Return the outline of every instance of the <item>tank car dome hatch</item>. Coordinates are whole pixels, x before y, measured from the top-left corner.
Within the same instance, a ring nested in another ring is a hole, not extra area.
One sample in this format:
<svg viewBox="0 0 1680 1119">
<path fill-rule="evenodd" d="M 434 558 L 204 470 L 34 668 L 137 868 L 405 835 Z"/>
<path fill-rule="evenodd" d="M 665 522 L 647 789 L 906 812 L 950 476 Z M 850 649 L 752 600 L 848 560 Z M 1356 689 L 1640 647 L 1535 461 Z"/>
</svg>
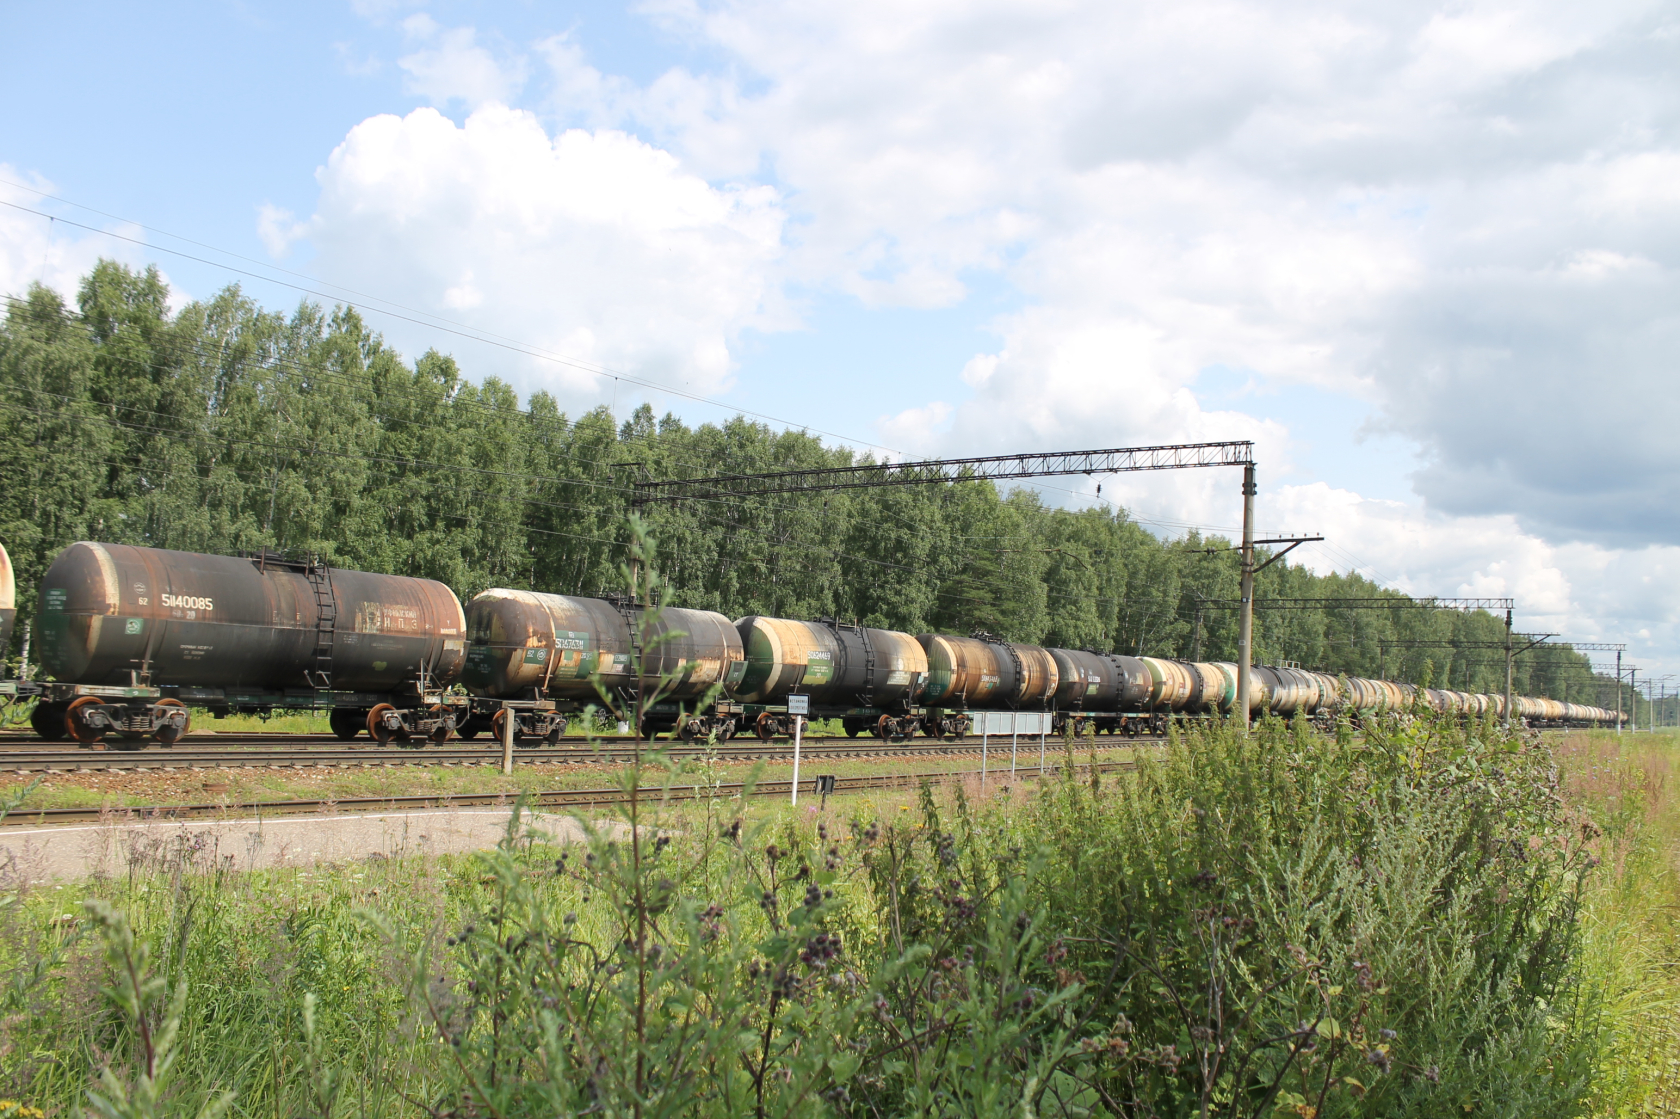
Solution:
<svg viewBox="0 0 1680 1119">
<path fill-rule="evenodd" d="M 432 580 L 113 544 L 77 542 L 60 554 L 42 578 L 36 623 L 42 666 L 60 681 L 98 685 L 128 683 L 141 672 L 156 686 L 244 687 L 281 689 L 317 686 L 318 635 L 331 632 L 331 687 L 344 690 L 393 691 L 426 676 L 436 686 L 457 676 L 464 660 L 464 618 L 458 598 L 444 585 Z M 328 618 L 319 604 L 328 593 L 335 612 Z"/>
<path fill-rule="evenodd" d="M 704 696 L 717 684 L 728 690 L 738 684 L 745 667 L 739 635 L 728 618 L 715 612 L 666 607 L 655 612 L 647 635 L 640 634 L 646 607 L 605 600 L 497 587 L 477 595 L 466 607 L 468 653 L 462 681 L 473 695 L 510 699 L 530 694 L 588 702 L 599 699 L 592 675 L 610 692 L 620 693 L 637 687 L 635 635 L 644 644 L 640 677 L 651 688 L 667 673 L 678 673 L 673 689 L 663 694 L 664 700 L 685 701 Z"/>
</svg>

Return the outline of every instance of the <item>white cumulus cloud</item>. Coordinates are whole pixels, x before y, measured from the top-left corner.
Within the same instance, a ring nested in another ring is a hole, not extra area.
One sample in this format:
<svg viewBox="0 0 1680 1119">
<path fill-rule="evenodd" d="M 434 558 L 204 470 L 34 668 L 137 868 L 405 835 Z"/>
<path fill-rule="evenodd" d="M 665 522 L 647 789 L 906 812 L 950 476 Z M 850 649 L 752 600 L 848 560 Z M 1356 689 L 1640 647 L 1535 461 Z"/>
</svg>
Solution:
<svg viewBox="0 0 1680 1119">
<path fill-rule="evenodd" d="M 411 16 L 405 68 L 422 97 L 480 106 L 463 126 L 424 112 L 363 122 L 328 163 L 311 235 L 334 279 L 397 280 L 433 306 L 551 345 L 723 384 L 738 330 L 782 324 L 780 293 L 819 291 L 878 307 L 956 307 L 983 275 L 1018 292 L 1019 304 L 994 322 L 998 345 L 897 395 L 904 407 L 878 421 L 888 442 L 918 454 L 1253 438 L 1264 463 L 1262 518 L 1279 528 L 1320 529 L 1343 544 L 1307 553 L 1322 568 L 1376 556 L 1386 580 L 1421 593 L 1516 593 L 1534 617 L 1581 635 L 1620 626 L 1680 661 L 1672 578 L 1680 532 L 1680 444 L 1670 434 L 1680 397 L 1680 24 L 1673 0 L 1429 0 L 1362 6 L 1335 0 L 1190 0 L 1168 5 L 1108 0 L 870 0 L 792 5 L 756 0 L 655 0 L 641 9 L 704 64 L 676 66 L 644 83 L 601 71 L 572 32 L 517 50 L 489 50 L 474 32 Z M 1225 370 L 1266 392 L 1292 386 L 1358 405 L 1366 430 L 1405 441 L 1417 464 L 1410 501 L 1377 501 L 1328 476 L 1305 486 L 1291 475 L 1317 428 L 1348 421 L 1311 401 L 1287 417 L 1209 400 L 1208 371 Z M 1230 525 L 1235 485 L 1211 472 L 1117 480 L 1103 491 L 1173 520 Z M 572 132 L 500 106 L 519 97 Z M 600 268 L 589 284 L 573 276 L 580 258 Z M 598 191 L 571 172 L 599 168 Z"/>
<path fill-rule="evenodd" d="M 711 391 L 726 381 L 732 369 L 730 341 L 744 327 L 768 321 L 776 302 L 771 273 L 781 250 L 782 211 L 770 187 L 718 188 L 683 170 L 675 157 L 623 132 L 571 130 L 552 136 L 533 114 L 491 103 L 457 124 L 433 109 L 368 119 L 355 127 L 319 172 L 321 195 L 308 227 L 319 273 L 336 283 L 449 316 L 571 358 L 627 371 L 692 391 Z M 535 362 L 523 366 L 519 379 L 540 388 L 551 380 L 587 389 L 596 378 L 575 368 Z"/>
</svg>

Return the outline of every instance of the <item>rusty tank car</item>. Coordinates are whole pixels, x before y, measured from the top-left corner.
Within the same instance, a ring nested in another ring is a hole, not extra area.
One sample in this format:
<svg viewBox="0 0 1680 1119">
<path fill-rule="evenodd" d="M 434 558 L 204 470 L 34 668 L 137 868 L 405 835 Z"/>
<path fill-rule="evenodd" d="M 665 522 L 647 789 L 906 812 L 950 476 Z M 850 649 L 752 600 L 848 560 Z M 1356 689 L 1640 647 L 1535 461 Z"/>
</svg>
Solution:
<svg viewBox="0 0 1680 1119">
<path fill-rule="evenodd" d="M 930 709 L 956 711 L 987 708 L 1046 709 L 1052 702 L 1060 684 L 1057 662 L 1048 649 L 1034 645 L 1004 642 L 986 635 L 965 637 L 925 634 L 915 638 L 928 655 L 928 683 L 921 700 Z"/>
<path fill-rule="evenodd" d="M 365 729 L 381 740 L 411 735 L 442 739 L 453 731 L 454 717 L 440 693 L 461 669 L 465 654 L 464 618 L 458 599 L 445 585 L 431 580 L 375 574 L 265 557 L 240 558 L 80 541 L 59 554 L 41 582 L 35 628 L 42 668 L 54 681 L 35 711 L 34 725 L 44 738 L 70 736 L 87 745 L 111 733 L 132 747 L 150 736 L 169 745 L 187 730 L 186 704 L 203 705 L 217 711 L 329 706 L 333 729 L 344 739 Z"/>
<path fill-rule="evenodd" d="M 476 595 L 465 609 L 469 650 L 462 681 L 473 696 L 493 702 L 473 704 L 473 718 L 461 731 L 468 738 L 487 728 L 500 735 L 504 710 L 515 711 L 515 739 L 531 737 L 556 742 L 569 716 L 593 704 L 629 711 L 638 688 L 655 700 L 643 714 L 643 734 L 678 728 L 689 738 L 716 733 L 724 741 L 740 729 L 726 705 L 720 709 L 714 699 L 740 683 L 747 667 L 739 631 L 726 616 L 710 611 L 666 607 L 654 612 L 628 602 L 497 588 Z"/>
<path fill-rule="evenodd" d="M 849 737 L 868 732 L 887 740 L 933 729 L 911 714 L 929 674 L 927 654 L 917 639 L 905 633 L 842 623 L 829 617 L 805 623 L 751 614 L 736 621 L 747 659 L 747 670 L 733 696 L 762 740 L 791 732 L 791 718 L 783 709 L 790 694 L 805 695 L 811 717 L 838 717 Z"/>
</svg>

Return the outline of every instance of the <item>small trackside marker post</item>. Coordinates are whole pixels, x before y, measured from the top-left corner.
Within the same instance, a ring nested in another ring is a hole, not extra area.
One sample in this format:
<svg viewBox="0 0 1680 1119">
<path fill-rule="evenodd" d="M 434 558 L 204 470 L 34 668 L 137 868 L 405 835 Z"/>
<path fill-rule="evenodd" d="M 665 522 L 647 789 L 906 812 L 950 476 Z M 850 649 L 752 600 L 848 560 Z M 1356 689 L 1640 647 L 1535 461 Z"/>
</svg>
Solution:
<svg viewBox="0 0 1680 1119">
<path fill-rule="evenodd" d="M 793 769 L 791 785 L 791 806 L 797 806 L 802 727 L 809 709 L 809 697 L 804 695 L 788 695 L 787 700 L 788 711 L 793 720 L 794 732 Z"/>
<path fill-rule="evenodd" d="M 501 770 L 503 774 L 511 776 L 513 772 L 513 755 L 516 712 L 504 702 L 503 708 L 502 749 Z"/>
</svg>

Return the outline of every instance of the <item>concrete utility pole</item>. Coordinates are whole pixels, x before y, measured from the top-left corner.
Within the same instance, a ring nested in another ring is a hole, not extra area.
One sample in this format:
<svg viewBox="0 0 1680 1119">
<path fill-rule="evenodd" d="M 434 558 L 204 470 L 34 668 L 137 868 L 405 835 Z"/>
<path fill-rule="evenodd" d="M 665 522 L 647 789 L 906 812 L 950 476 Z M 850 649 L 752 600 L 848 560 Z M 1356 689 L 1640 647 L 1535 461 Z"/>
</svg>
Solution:
<svg viewBox="0 0 1680 1119">
<path fill-rule="evenodd" d="M 1237 697 L 1237 710 L 1240 715 L 1242 736 L 1248 736 L 1251 713 L 1251 675 L 1255 562 L 1254 547 L 1254 503 L 1257 490 L 1255 465 L 1251 462 L 1244 467 L 1243 486 L 1243 516 L 1242 533 Z"/>
<path fill-rule="evenodd" d="M 1508 608 L 1506 614 L 1505 661 L 1506 668 L 1504 698 L 1505 726 L 1507 730 L 1512 726 L 1513 714 L 1512 708 L 1513 696 L 1514 657 L 1513 648 L 1513 610 Z"/>
<path fill-rule="evenodd" d="M 1619 736 L 1622 732 L 1622 652 L 1618 649 L 1617 656 L 1616 696 L 1617 732 Z"/>
</svg>

